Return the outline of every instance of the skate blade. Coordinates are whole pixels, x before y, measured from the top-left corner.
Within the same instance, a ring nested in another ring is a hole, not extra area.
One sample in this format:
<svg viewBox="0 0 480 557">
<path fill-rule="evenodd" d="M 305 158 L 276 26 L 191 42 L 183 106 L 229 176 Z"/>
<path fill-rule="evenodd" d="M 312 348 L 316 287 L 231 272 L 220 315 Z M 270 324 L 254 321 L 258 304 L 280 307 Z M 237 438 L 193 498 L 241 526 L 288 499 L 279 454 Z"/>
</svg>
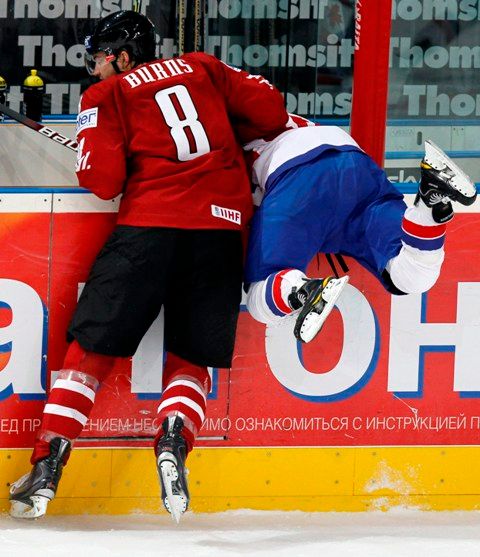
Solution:
<svg viewBox="0 0 480 557">
<path fill-rule="evenodd" d="M 174 493 L 172 487 L 178 481 L 178 473 L 175 462 L 169 460 L 160 461 L 160 470 L 162 483 L 166 493 L 166 496 L 163 501 L 165 508 L 171 515 L 174 521 L 178 524 L 182 515 L 184 514 L 187 508 L 188 501 L 186 497 L 183 493 Z"/>
<path fill-rule="evenodd" d="M 299 337 L 302 342 L 307 343 L 313 340 L 319 332 L 327 318 L 333 309 L 337 300 L 348 282 L 350 276 L 345 276 L 338 279 L 333 279 L 330 281 L 322 292 L 322 298 L 325 304 L 320 314 L 312 310 L 309 314 L 307 314 L 299 330 Z"/>
<path fill-rule="evenodd" d="M 431 166 L 434 169 L 440 171 L 447 169 L 453 173 L 453 176 L 449 182 L 451 186 L 464 196 L 471 202 L 472 204 L 476 197 L 476 189 L 475 185 L 469 176 L 455 163 L 446 154 L 443 150 L 430 140 L 425 140 L 425 153 L 424 162 Z"/>
<path fill-rule="evenodd" d="M 30 519 L 35 519 L 44 516 L 46 513 L 47 507 L 50 500 L 46 497 L 34 495 L 30 497 L 33 506 L 31 506 L 19 501 L 11 501 L 10 514 L 13 518 Z"/>
</svg>

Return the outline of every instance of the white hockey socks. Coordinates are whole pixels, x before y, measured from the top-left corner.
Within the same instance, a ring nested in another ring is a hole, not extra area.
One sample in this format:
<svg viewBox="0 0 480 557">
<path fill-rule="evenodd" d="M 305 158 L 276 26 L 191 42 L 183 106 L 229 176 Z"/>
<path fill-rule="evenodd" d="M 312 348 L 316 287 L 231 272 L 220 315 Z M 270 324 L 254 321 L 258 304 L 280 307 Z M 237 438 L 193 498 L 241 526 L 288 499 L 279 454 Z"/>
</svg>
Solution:
<svg viewBox="0 0 480 557">
<path fill-rule="evenodd" d="M 305 283 L 306 275 L 302 272 L 296 269 L 288 269 L 272 274 L 263 281 L 256 282 L 251 284 L 247 296 L 247 308 L 253 318 L 260 322 L 267 324 L 277 324 L 281 318 L 289 314 L 293 311 L 288 302 L 288 298 L 294 287 L 298 289 Z"/>
<path fill-rule="evenodd" d="M 426 292 L 434 285 L 439 276 L 444 257 L 444 245 L 446 230 L 446 224 L 438 224 L 433 218 L 431 209 L 420 199 L 418 205 L 411 207 L 406 210 L 402 224 L 402 248 L 399 254 L 388 262 L 386 269 L 389 273 L 393 283 L 401 291 L 409 294 Z"/>
</svg>

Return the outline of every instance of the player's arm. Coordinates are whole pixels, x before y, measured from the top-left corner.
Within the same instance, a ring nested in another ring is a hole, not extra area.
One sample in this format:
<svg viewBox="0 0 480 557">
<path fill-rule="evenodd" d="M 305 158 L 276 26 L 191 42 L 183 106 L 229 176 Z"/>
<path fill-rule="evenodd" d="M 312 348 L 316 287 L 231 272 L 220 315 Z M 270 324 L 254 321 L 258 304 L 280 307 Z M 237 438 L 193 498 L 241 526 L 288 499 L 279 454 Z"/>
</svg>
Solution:
<svg viewBox="0 0 480 557">
<path fill-rule="evenodd" d="M 221 90 L 225 99 L 227 110 L 240 142 L 247 143 L 254 139 L 274 136 L 285 130 L 289 117 L 284 105 L 284 99 L 280 92 L 261 75 L 252 75 L 247 72 L 231 67 L 212 56 L 202 53 L 202 61 L 210 74 L 215 86 Z"/>
<path fill-rule="evenodd" d="M 76 168 L 77 177 L 80 186 L 88 189 L 103 199 L 112 199 L 122 192 L 126 177 L 126 150 L 124 136 L 114 98 L 113 87 L 107 85 L 106 81 L 89 88 L 82 97 L 77 122 L 77 134 L 78 150 Z"/>
</svg>

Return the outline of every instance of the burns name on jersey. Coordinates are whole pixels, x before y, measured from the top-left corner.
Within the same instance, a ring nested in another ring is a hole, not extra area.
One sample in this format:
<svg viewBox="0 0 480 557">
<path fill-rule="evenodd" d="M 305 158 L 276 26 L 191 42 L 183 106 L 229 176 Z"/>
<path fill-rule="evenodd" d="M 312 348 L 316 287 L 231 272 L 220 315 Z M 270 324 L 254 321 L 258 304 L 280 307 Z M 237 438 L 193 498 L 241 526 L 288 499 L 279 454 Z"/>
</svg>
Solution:
<svg viewBox="0 0 480 557">
<path fill-rule="evenodd" d="M 175 59 L 170 59 L 162 61 L 156 61 L 152 63 L 143 65 L 123 77 L 124 80 L 129 84 L 131 88 L 135 88 L 141 85 L 157 81 L 187 73 L 193 73 L 193 68 L 180 58 Z"/>
</svg>

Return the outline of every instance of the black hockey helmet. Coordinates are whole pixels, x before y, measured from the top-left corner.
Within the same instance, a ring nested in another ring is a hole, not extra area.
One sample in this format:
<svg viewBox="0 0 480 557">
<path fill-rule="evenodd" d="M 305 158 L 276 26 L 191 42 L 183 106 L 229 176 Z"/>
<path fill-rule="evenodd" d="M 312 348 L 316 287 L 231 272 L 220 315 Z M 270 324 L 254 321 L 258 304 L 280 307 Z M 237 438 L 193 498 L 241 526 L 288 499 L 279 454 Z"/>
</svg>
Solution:
<svg viewBox="0 0 480 557">
<path fill-rule="evenodd" d="M 155 59 L 155 28 L 151 21 L 145 16 L 134 11 L 122 10 L 111 14 L 98 21 L 92 34 L 85 38 L 85 45 L 86 53 L 85 60 L 88 72 L 92 74 L 95 67 L 94 53 L 103 52 L 109 57 L 116 57 L 121 50 L 127 50 L 137 64 L 150 61 Z"/>
</svg>

